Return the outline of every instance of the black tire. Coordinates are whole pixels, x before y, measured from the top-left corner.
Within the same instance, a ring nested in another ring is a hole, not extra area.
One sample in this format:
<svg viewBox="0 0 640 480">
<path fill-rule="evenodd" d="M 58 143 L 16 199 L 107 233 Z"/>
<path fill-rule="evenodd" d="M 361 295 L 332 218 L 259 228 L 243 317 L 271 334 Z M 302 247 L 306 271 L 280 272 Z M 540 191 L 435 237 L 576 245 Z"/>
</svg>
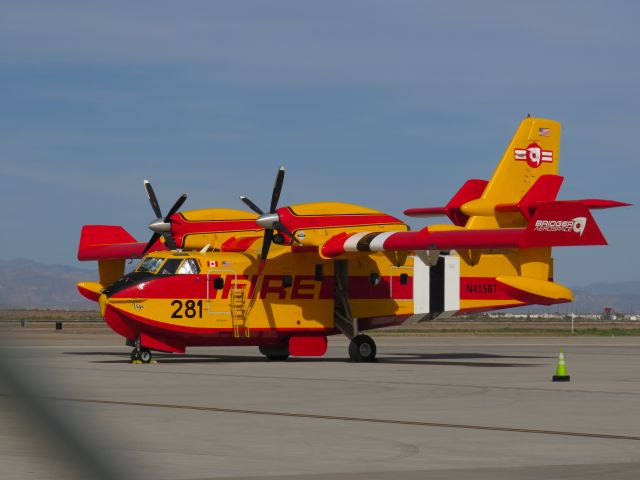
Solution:
<svg viewBox="0 0 640 480">
<path fill-rule="evenodd" d="M 371 362 L 375 361 L 377 350 L 374 340 L 369 336 L 360 334 L 352 338 L 349 345 L 349 355 L 352 361 L 357 362 Z"/>
<path fill-rule="evenodd" d="M 283 354 L 284 355 L 266 355 L 267 359 L 271 361 L 286 361 L 289 357 L 288 353 L 287 355 Z"/>
<path fill-rule="evenodd" d="M 287 345 L 274 345 L 269 346 L 259 346 L 260 353 L 264 355 L 268 360 L 273 361 L 284 361 L 288 359 L 290 355 Z"/>
<path fill-rule="evenodd" d="M 138 354 L 139 360 L 146 364 L 151 362 L 152 358 L 152 355 L 150 350 L 146 349 L 141 349 Z"/>
</svg>

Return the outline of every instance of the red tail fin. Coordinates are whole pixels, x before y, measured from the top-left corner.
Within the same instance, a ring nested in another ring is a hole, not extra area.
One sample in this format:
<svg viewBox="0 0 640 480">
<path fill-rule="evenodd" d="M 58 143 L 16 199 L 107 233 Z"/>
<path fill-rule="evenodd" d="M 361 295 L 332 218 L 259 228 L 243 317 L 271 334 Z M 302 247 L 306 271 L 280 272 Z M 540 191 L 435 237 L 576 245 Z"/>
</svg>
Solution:
<svg viewBox="0 0 640 480">
<path fill-rule="evenodd" d="M 463 185 L 447 204 L 445 207 L 421 208 L 412 208 L 404 211 L 405 215 L 416 217 L 425 217 L 437 215 L 446 215 L 456 226 L 464 226 L 469 217 L 461 212 L 461 206 L 472 200 L 480 198 L 488 182 L 486 180 L 472 179 L 464 183 Z"/>
<path fill-rule="evenodd" d="M 494 207 L 496 212 L 520 212 L 528 222 L 533 216 L 537 207 L 544 202 L 554 202 L 562 184 L 564 177 L 556 175 L 547 174 L 540 176 L 534 185 L 528 190 L 517 204 L 498 204 Z"/>
</svg>

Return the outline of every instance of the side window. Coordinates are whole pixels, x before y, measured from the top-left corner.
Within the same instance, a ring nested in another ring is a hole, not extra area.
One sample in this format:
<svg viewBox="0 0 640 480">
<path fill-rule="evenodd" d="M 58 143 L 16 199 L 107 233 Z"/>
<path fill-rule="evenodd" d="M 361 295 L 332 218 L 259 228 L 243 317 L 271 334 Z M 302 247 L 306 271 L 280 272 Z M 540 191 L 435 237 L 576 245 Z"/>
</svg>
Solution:
<svg viewBox="0 0 640 480">
<path fill-rule="evenodd" d="M 175 274 L 179 266 L 183 259 L 177 258 L 171 258 L 166 260 L 166 261 L 163 265 L 158 273 L 161 275 L 171 274 Z"/>
<path fill-rule="evenodd" d="M 179 274 L 199 274 L 200 270 L 197 260 L 190 258 L 184 260 L 183 264 L 180 267 L 177 272 Z"/>
</svg>

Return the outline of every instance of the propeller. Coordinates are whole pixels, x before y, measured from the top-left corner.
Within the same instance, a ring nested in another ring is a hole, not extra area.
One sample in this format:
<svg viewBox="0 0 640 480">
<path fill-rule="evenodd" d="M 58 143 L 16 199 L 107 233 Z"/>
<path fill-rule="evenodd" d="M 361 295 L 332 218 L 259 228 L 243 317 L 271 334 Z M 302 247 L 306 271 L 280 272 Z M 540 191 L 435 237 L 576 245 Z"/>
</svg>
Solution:
<svg viewBox="0 0 640 480">
<path fill-rule="evenodd" d="M 171 234 L 171 228 L 170 217 L 175 214 L 187 199 L 187 195 L 183 194 L 179 197 L 169 211 L 166 216 L 163 216 L 156 196 L 152 186 L 148 180 L 144 180 L 144 186 L 148 196 L 152 208 L 157 218 L 148 225 L 150 229 L 154 232 L 151 238 L 143 250 L 142 254 L 143 256 L 162 235 L 165 239 L 166 245 L 172 250 L 176 248 L 176 244 Z"/>
<path fill-rule="evenodd" d="M 266 213 L 246 196 L 240 196 L 240 200 L 252 210 L 260 216 L 256 219 L 256 223 L 265 229 L 261 254 L 261 261 L 266 261 L 270 247 L 274 237 L 274 231 L 282 232 L 289 236 L 295 243 L 302 245 L 289 229 L 281 222 L 279 214 L 276 211 L 282 188 L 285 174 L 285 169 L 282 165 L 278 171 L 275 182 L 271 199 L 270 208 Z"/>
</svg>

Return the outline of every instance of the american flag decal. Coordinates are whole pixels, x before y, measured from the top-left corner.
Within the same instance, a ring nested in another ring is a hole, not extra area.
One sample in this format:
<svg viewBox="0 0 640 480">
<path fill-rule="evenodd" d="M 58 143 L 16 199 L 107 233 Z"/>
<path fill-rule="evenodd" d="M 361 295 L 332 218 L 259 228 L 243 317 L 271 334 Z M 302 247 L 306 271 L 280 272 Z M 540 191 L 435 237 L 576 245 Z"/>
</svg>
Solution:
<svg viewBox="0 0 640 480">
<path fill-rule="evenodd" d="M 539 136 L 542 136 L 549 137 L 551 134 L 550 128 L 542 127 L 540 127 L 539 130 Z"/>
</svg>

